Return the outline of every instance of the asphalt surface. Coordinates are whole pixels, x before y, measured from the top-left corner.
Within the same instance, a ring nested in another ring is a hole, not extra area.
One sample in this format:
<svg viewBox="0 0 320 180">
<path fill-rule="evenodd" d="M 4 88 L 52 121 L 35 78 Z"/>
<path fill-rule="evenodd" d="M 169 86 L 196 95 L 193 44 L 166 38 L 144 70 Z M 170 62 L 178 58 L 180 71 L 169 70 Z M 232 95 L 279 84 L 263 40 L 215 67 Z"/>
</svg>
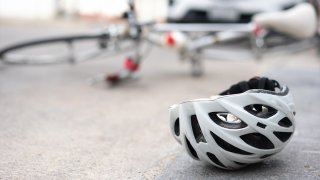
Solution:
<svg viewBox="0 0 320 180">
<path fill-rule="evenodd" d="M 212 61 L 205 61 L 205 75 L 198 78 L 190 77 L 189 64 L 179 62 L 174 52 L 166 49 L 154 48 L 147 59 L 143 64 L 137 80 L 114 88 L 109 87 L 102 82 L 92 85 L 88 82 L 92 77 L 114 71 L 120 66 L 122 57 L 112 57 L 73 66 L 65 65 L 38 67 L 15 67 L 0 65 L 0 179 L 320 179 L 320 128 L 320 60 L 314 49 L 300 53 L 268 58 L 258 62 L 248 59 L 230 62 L 222 60 Z M 168 107 L 172 104 L 194 98 L 208 97 L 228 88 L 232 84 L 257 75 L 265 75 L 288 85 L 294 96 L 297 107 L 296 123 L 297 127 L 293 139 L 283 151 L 268 160 L 237 171 L 225 171 L 189 158 L 178 143 L 171 137 L 168 121 Z M 0 28 L 0 47 L 22 40 L 42 36 L 85 31 L 89 28 L 83 25 L 70 25 L 15 23 L 1 23 Z"/>
</svg>

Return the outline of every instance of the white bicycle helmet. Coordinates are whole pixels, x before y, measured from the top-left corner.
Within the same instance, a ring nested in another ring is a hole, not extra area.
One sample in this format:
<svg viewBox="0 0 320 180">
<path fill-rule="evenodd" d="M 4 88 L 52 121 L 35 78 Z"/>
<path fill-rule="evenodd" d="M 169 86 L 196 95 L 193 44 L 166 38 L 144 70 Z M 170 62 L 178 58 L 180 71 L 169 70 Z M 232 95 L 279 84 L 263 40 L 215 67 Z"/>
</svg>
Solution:
<svg viewBox="0 0 320 180">
<path fill-rule="evenodd" d="M 260 78 L 256 77 L 246 81 L 239 82 L 217 96 L 206 99 L 198 99 L 180 103 L 170 107 L 170 126 L 174 137 L 186 150 L 189 155 L 194 159 L 208 162 L 220 168 L 227 169 L 236 169 L 241 168 L 249 164 L 259 162 L 279 152 L 285 147 L 293 133 L 295 128 L 295 123 L 294 119 L 295 113 L 295 106 L 292 97 L 287 86 L 280 86 L 277 81 L 266 78 Z"/>
</svg>

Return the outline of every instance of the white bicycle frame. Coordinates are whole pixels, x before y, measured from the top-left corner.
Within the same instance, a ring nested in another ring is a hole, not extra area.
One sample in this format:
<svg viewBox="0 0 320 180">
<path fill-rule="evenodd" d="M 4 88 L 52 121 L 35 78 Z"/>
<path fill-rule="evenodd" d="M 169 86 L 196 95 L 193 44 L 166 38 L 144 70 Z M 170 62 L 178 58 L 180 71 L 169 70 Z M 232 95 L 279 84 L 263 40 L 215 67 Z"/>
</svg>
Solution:
<svg viewBox="0 0 320 180">
<path fill-rule="evenodd" d="M 131 56 L 132 62 L 135 66 L 139 65 L 143 57 L 143 51 L 141 50 L 142 42 L 148 42 L 156 45 L 174 47 L 180 55 L 181 59 L 187 59 L 191 61 L 192 74 L 197 76 L 202 74 L 201 59 L 217 59 L 216 57 L 235 60 L 240 59 L 260 59 L 265 55 L 289 52 L 306 49 L 320 44 L 319 35 L 307 39 L 299 40 L 295 40 L 289 43 L 285 43 L 279 46 L 268 47 L 268 29 L 259 29 L 254 23 L 244 24 L 184 24 L 166 23 L 160 24 L 148 23 L 142 24 L 137 21 L 133 0 L 128 0 L 129 6 L 128 16 L 126 20 L 127 24 L 124 27 L 120 25 L 112 25 L 104 29 L 100 33 L 96 33 L 91 36 L 97 36 L 106 35 L 108 41 L 113 42 L 115 48 L 110 50 L 117 52 L 117 43 L 121 43 L 126 39 L 132 41 L 133 45 L 130 51 L 132 51 Z M 117 75 L 117 79 L 128 79 L 136 70 L 123 68 Z M 170 37 L 179 44 L 166 44 L 165 39 L 165 34 L 179 32 L 181 43 L 178 37 Z M 93 52 L 88 55 L 83 57 L 92 57 L 102 53 L 107 49 L 99 49 Z M 81 62 L 82 60 L 76 60 L 73 55 L 73 48 L 70 44 L 71 63 Z M 247 46 L 236 44 L 240 42 L 249 42 Z M 11 49 L 10 47 L 1 51 L 3 53 Z M 281 38 L 287 35 L 280 35 Z"/>
</svg>

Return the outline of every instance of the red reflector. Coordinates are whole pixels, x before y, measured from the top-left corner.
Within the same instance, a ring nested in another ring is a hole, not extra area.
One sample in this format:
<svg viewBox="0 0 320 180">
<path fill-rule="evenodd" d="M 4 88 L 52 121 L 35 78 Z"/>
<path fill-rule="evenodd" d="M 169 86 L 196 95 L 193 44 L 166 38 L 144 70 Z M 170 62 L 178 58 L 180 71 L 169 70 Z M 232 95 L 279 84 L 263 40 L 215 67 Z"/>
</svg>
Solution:
<svg viewBox="0 0 320 180">
<path fill-rule="evenodd" d="M 175 41 L 174 37 L 173 37 L 172 33 L 167 33 L 166 36 L 166 41 L 167 45 L 172 46 L 174 46 L 176 42 Z"/>
<path fill-rule="evenodd" d="M 259 24 L 255 24 L 254 30 L 253 31 L 255 35 L 258 35 L 262 33 L 263 29 Z"/>
<path fill-rule="evenodd" d="M 125 69 L 127 69 L 131 71 L 134 71 L 138 70 L 139 65 L 135 62 L 134 61 L 134 60 L 130 58 L 126 58 L 123 65 L 124 65 Z"/>
</svg>

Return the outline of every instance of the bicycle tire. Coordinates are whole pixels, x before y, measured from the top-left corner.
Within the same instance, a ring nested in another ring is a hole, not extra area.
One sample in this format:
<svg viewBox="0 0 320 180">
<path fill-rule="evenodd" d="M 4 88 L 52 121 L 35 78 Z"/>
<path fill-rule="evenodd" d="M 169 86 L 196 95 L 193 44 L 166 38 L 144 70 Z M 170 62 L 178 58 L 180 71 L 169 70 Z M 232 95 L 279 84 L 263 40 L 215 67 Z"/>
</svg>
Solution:
<svg viewBox="0 0 320 180">
<path fill-rule="evenodd" d="M 24 65 L 29 64 L 33 65 L 35 64 L 40 65 L 44 64 L 48 64 L 67 63 L 65 62 L 74 63 L 82 60 L 78 60 L 80 59 L 84 60 L 94 56 L 98 56 L 100 54 L 105 53 L 108 49 L 107 45 L 110 40 L 109 34 L 105 33 L 101 33 L 97 34 L 85 34 L 65 36 L 56 37 L 48 38 L 25 42 L 9 46 L 1 50 L 0 51 L 0 61 L 6 64 Z M 80 51 L 75 53 L 73 52 L 63 52 L 69 54 L 65 55 L 57 55 L 62 52 L 49 52 L 52 53 L 41 57 L 36 56 L 40 56 L 34 52 L 31 56 L 27 57 L 26 55 L 22 55 L 14 54 L 18 52 L 16 51 L 21 51 L 36 48 L 47 48 L 51 45 L 58 45 L 67 44 L 66 48 L 72 48 L 70 46 L 75 43 L 78 43 L 86 41 L 91 41 L 97 44 L 94 51 L 92 49 L 90 53 L 88 49 L 88 54 L 85 54 L 85 52 L 81 52 L 84 57 L 76 56 Z M 123 39 L 117 40 L 119 43 Z M 54 55 L 51 57 L 49 56 L 52 54 Z"/>
</svg>

